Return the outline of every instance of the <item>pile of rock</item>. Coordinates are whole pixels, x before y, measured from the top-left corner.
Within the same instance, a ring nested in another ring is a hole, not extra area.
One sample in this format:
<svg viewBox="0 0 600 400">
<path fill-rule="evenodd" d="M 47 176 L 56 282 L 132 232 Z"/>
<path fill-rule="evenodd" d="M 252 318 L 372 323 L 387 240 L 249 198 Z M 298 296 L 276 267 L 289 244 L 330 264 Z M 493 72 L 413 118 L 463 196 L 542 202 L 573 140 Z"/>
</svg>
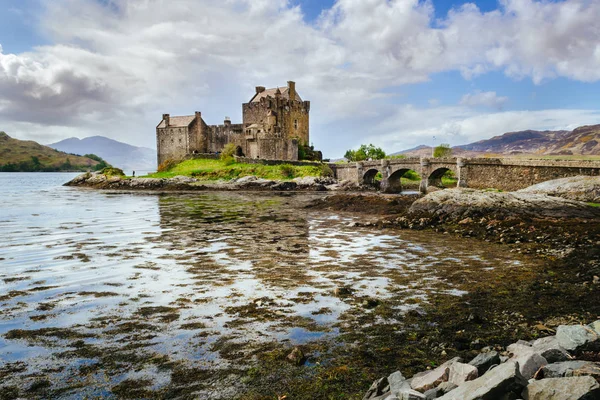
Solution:
<svg viewBox="0 0 600 400">
<path fill-rule="evenodd" d="M 543 182 L 518 191 L 520 192 L 535 193 L 561 197 L 573 200 L 588 202 L 600 202 L 600 176 L 575 176 Z"/>
<path fill-rule="evenodd" d="M 407 380 L 399 370 L 374 382 L 362 400 L 417 400 L 432 399 L 455 400 L 480 400 L 513 399 L 536 400 L 551 399 L 555 400 L 600 399 L 600 363 L 588 361 L 576 360 L 576 356 L 583 353 L 590 354 L 600 351 L 600 320 L 588 325 L 559 326 L 556 331 L 556 335 L 542 338 L 530 342 L 520 341 L 507 347 L 506 352 L 502 354 L 487 349 L 468 363 L 464 363 L 457 357 L 446 362 L 435 369 L 419 373 Z"/>
</svg>

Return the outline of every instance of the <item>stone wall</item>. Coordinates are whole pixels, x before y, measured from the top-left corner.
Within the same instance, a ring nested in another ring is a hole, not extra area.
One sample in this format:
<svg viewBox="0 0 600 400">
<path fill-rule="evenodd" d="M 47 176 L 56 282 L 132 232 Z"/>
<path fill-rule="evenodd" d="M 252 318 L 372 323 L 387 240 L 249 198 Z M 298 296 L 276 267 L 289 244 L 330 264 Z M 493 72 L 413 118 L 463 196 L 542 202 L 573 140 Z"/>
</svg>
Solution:
<svg viewBox="0 0 600 400">
<path fill-rule="evenodd" d="M 588 161 L 521 160 L 493 159 L 464 159 L 464 165 L 460 168 L 461 174 L 467 186 L 474 188 L 496 188 L 509 191 L 521 189 L 545 181 L 561 178 L 581 175 L 600 176 L 600 162 Z"/>
<path fill-rule="evenodd" d="M 189 129 L 186 127 L 167 127 L 165 128 L 157 128 L 157 160 L 159 165 L 168 159 L 183 159 L 189 152 L 189 138 L 190 140 Z"/>
</svg>

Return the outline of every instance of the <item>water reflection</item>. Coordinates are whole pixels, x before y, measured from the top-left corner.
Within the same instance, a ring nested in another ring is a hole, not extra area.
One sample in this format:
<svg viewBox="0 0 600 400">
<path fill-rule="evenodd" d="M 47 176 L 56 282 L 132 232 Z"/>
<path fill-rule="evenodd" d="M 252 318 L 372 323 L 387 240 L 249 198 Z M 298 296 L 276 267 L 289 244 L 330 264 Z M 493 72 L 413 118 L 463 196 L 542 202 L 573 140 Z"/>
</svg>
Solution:
<svg viewBox="0 0 600 400">
<path fill-rule="evenodd" d="M 151 375 L 155 388 L 171 386 L 173 361 L 205 369 L 232 365 L 248 367 L 248 356 L 259 343 L 297 344 L 333 338 L 383 301 L 398 312 L 419 308 L 434 292 L 457 296 L 465 294 L 446 278 L 455 273 L 468 274 L 518 267 L 520 261 L 492 246 L 473 246 L 473 242 L 444 238 L 430 233 L 382 231 L 352 226 L 357 217 L 307 211 L 301 206 L 310 196 L 285 196 L 233 193 L 211 193 L 196 195 L 164 195 L 114 194 L 65 188 L 34 192 L 36 199 L 16 197 L 0 215 L 0 230 L 6 233 L 0 251 L 0 305 L 0 360 L 11 367 L 22 362 L 24 367 L 5 375 L 8 383 L 21 386 L 41 375 L 50 377 L 53 387 L 73 385 L 63 379 L 66 373 L 88 379 L 85 388 L 72 387 L 72 394 L 100 395 L 121 381 Z M 398 323 L 397 314 L 378 317 L 378 323 Z"/>
</svg>

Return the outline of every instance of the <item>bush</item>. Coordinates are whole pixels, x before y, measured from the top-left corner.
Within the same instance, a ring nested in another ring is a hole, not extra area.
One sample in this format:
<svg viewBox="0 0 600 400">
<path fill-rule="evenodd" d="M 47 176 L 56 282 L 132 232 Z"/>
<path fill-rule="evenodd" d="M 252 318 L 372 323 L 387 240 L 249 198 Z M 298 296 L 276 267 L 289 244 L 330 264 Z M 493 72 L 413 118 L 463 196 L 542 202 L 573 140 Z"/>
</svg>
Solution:
<svg viewBox="0 0 600 400">
<path fill-rule="evenodd" d="M 334 173 L 330 166 L 327 164 L 323 163 L 322 165 L 321 163 L 321 176 L 326 177 L 333 177 L 334 175 Z"/>
<path fill-rule="evenodd" d="M 279 166 L 281 173 L 284 178 L 294 178 L 295 174 L 295 168 L 293 165 L 287 164 L 283 164 Z"/>
<path fill-rule="evenodd" d="M 417 172 L 413 171 L 414 170 L 409 170 L 401 177 L 412 181 L 420 180 L 421 179 Z"/>
<path fill-rule="evenodd" d="M 452 149 L 449 144 L 439 144 L 441 145 L 435 147 L 433 153 L 433 157 L 436 158 L 451 157 L 452 155 Z"/>
<path fill-rule="evenodd" d="M 164 161 L 158 166 L 157 172 L 165 172 L 170 170 L 178 164 L 175 160 L 168 159 Z"/>
<path fill-rule="evenodd" d="M 100 173 L 108 177 L 113 176 L 125 176 L 125 174 L 121 169 L 112 167 L 108 167 L 101 170 Z"/>
<path fill-rule="evenodd" d="M 234 159 L 233 157 L 236 153 L 237 146 L 233 143 L 230 143 L 226 144 L 221 153 L 220 158 L 223 162 L 224 161 L 229 158 Z M 231 164 L 226 164 L 229 165 Z"/>
<path fill-rule="evenodd" d="M 222 157 L 224 156 L 222 154 L 221 156 L 221 160 L 222 160 L 224 165 L 227 166 L 229 166 L 235 163 L 235 160 L 233 156 Z"/>
</svg>

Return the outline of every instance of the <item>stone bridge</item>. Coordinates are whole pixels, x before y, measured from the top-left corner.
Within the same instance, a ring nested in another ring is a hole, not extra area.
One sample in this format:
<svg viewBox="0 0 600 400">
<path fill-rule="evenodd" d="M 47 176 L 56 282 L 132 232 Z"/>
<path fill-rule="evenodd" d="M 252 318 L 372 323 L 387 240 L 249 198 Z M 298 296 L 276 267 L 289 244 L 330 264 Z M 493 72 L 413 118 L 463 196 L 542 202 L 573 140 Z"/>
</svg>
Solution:
<svg viewBox="0 0 600 400">
<path fill-rule="evenodd" d="M 422 193 L 426 193 L 429 186 L 442 186 L 441 178 L 448 171 L 452 171 L 457 179 L 459 187 L 486 188 L 493 188 L 510 191 L 521 189 L 540 182 L 566 177 L 581 175 L 600 176 L 600 161 L 578 160 L 547 160 L 496 158 L 405 158 L 403 159 L 390 159 L 342 164 L 330 164 L 337 178 L 343 180 L 349 180 L 362 184 L 374 184 L 376 175 L 381 174 L 380 189 L 385 192 L 394 193 L 403 191 L 400 178 L 410 170 L 417 172 L 421 178 L 419 188 Z"/>
</svg>

